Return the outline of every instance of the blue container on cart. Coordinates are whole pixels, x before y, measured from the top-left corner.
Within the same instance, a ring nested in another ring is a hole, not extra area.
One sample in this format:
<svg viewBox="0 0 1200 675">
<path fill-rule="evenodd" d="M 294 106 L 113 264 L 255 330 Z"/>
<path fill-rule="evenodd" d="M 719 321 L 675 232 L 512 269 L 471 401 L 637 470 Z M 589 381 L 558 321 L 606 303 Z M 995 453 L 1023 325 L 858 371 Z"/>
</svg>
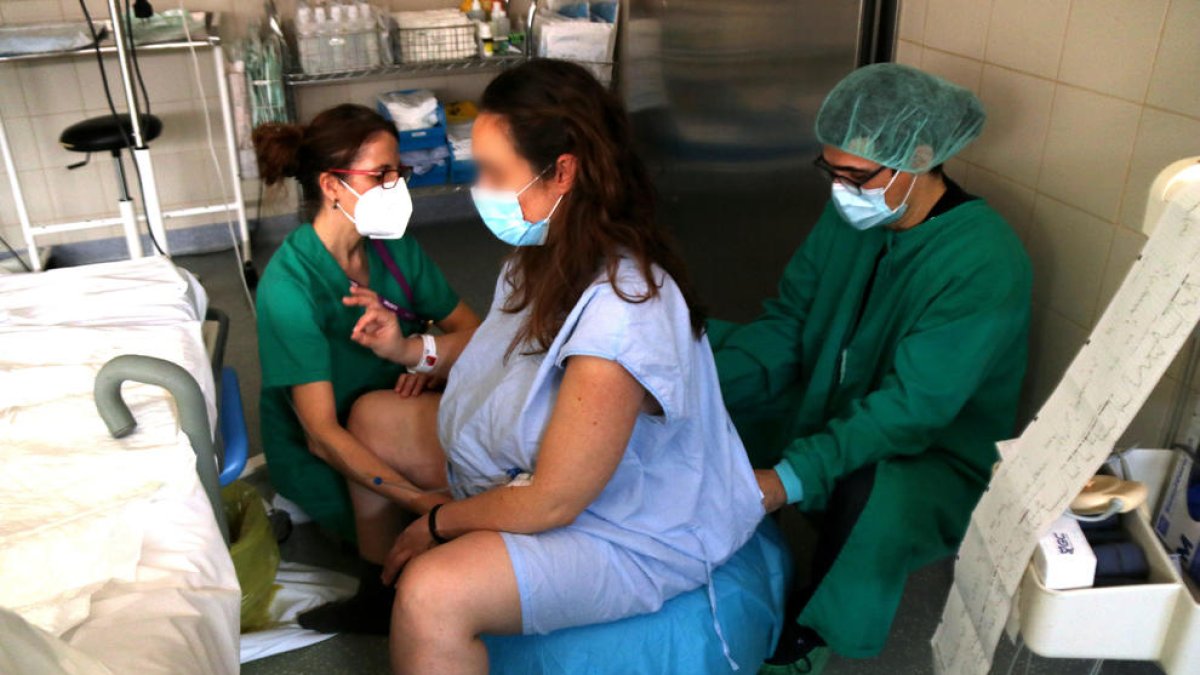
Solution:
<svg viewBox="0 0 1200 675">
<path fill-rule="evenodd" d="M 435 167 L 429 171 L 421 175 L 413 174 L 407 183 L 410 188 L 445 185 L 449 176 L 448 162 Z"/>
<path fill-rule="evenodd" d="M 469 184 L 474 183 L 477 175 L 477 164 L 472 160 L 456 160 L 451 155 L 450 164 L 450 182 L 454 184 Z"/>
<path fill-rule="evenodd" d="M 447 144 L 446 128 L 447 124 L 443 105 L 439 101 L 436 112 L 438 120 L 435 126 L 423 129 L 398 131 L 400 151 L 427 149 Z M 415 93 L 416 89 L 410 89 L 380 94 L 377 100 L 377 110 L 385 119 L 394 122 L 384 102 L 384 98 L 391 94 L 406 94 Z M 445 180 L 443 175 L 443 184 Z"/>
</svg>

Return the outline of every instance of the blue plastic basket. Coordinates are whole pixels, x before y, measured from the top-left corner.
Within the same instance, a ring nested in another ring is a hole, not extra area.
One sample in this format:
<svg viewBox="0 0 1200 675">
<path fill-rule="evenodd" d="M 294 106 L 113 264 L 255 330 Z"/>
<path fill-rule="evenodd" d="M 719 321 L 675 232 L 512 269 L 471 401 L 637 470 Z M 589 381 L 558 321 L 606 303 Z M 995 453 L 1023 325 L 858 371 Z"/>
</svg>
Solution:
<svg viewBox="0 0 1200 675">
<path fill-rule="evenodd" d="M 455 160 L 451 155 L 450 164 L 450 182 L 454 184 L 469 184 L 475 181 L 477 174 L 477 164 L 472 160 Z"/>
<path fill-rule="evenodd" d="M 427 149 L 445 145 L 447 141 L 446 130 L 447 124 L 443 106 L 439 101 L 436 112 L 439 122 L 433 127 L 423 129 L 399 131 L 399 147 L 401 151 Z M 410 89 L 382 93 L 377 98 L 377 110 L 384 118 L 394 122 L 384 103 L 381 99 L 391 93 L 409 94 L 417 90 Z"/>
<path fill-rule="evenodd" d="M 425 174 L 419 175 L 414 174 L 407 183 L 410 188 L 442 185 L 446 184 L 449 174 L 449 167 L 445 164 L 434 168 Z"/>
</svg>

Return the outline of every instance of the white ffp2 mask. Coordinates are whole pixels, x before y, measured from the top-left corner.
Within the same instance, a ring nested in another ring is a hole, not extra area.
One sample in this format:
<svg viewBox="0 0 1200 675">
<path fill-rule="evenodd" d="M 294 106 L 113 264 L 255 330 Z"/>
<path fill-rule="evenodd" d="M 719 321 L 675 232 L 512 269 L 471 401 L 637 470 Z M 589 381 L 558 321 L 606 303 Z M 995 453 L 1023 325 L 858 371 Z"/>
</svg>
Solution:
<svg viewBox="0 0 1200 675">
<path fill-rule="evenodd" d="M 356 191 L 344 180 L 339 179 L 344 186 L 359 198 L 352 214 L 339 205 L 335 204 L 355 226 L 356 230 L 363 236 L 374 239 L 400 239 L 405 233 L 413 211 L 412 199 L 404 180 L 399 180 L 394 187 L 385 189 L 382 185 L 378 185 L 361 194 Z"/>
</svg>

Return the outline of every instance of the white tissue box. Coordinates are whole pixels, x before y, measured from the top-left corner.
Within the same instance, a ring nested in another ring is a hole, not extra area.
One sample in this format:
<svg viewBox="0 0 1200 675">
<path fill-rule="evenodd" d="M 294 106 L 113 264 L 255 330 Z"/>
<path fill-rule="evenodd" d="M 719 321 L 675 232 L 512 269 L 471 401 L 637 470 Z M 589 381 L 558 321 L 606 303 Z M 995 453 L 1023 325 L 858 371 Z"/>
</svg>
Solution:
<svg viewBox="0 0 1200 675">
<path fill-rule="evenodd" d="M 1055 521 L 1047 533 L 1040 538 L 1034 556 L 1034 566 L 1046 588 L 1054 590 L 1062 590 L 1093 587 L 1097 560 L 1077 521 L 1064 515 Z"/>
</svg>

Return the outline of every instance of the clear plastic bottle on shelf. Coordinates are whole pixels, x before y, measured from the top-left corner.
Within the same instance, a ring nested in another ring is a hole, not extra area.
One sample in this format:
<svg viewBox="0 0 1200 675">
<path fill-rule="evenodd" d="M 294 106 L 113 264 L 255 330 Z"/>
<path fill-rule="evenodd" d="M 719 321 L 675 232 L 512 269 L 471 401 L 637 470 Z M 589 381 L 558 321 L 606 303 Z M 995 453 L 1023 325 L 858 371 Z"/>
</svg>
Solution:
<svg viewBox="0 0 1200 675">
<path fill-rule="evenodd" d="M 314 11 L 315 34 L 317 42 L 317 57 L 313 73 L 317 74 L 330 72 L 332 68 L 332 57 L 330 48 L 331 24 L 327 16 L 326 7 L 318 6 Z"/>
<path fill-rule="evenodd" d="M 469 19 L 476 22 L 482 22 L 486 20 L 486 15 L 479 0 L 472 0 L 470 10 L 466 12 Z"/>
<path fill-rule="evenodd" d="M 331 72 L 340 72 L 348 69 L 348 51 L 343 10 L 343 6 L 339 4 L 333 4 L 329 11 L 329 22 L 330 29 L 328 33 L 329 57 L 329 67 Z"/>
<path fill-rule="evenodd" d="M 365 68 L 365 49 L 363 43 L 363 34 L 357 4 L 349 3 L 344 6 L 344 26 L 343 31 L 346 41 L 346 55 L 347 69 L 356 70 Z"/>
<path fill-rule="evenodd" d="M 371 8 L 366 2 L 357 2 L 360 25 L 362 57 L 364 67 L 373 68 L 379 66 L 378 55 L 378 41 L 375 23 Z"/>
<path fill-rule="evenodd" d="M 380 66 L 389 66 L 394 65 L 395 59 L 393 48 L 394 37 L 391 30 L 393 23 L 390 13 L 390 6 L 382 0 L 366 0 L 370 6 L 374 28 L 377 36 L 378 52 L 378 58 Z"/>
<path fill-rule="evenodd" d="M 511 22 L 501 0 L 492 0 L 490 17 L 494 46 L 494 50 L 496 54 L 504 54 L 508 51 L 509 37 L 511 30 Z"/>
<path fill-rule="evenodd" d="M 314 20 L 312 10 L 308 5 L 302 3 L 297 10 L 295 27 L 296 33 L 297 50 L 302 71 L 307 74 L 313 74 L 318 72 L 319 60 L 319 47 L 317 35 L 317 26 Z"/>
<path fill-rule="evenodd" d="M 361 25 L 365 67 L 374 68 L 381 65 L 377 21 L 372 7 L 366 2 L 361 1 L 357 3 Z"/>
</svg>

